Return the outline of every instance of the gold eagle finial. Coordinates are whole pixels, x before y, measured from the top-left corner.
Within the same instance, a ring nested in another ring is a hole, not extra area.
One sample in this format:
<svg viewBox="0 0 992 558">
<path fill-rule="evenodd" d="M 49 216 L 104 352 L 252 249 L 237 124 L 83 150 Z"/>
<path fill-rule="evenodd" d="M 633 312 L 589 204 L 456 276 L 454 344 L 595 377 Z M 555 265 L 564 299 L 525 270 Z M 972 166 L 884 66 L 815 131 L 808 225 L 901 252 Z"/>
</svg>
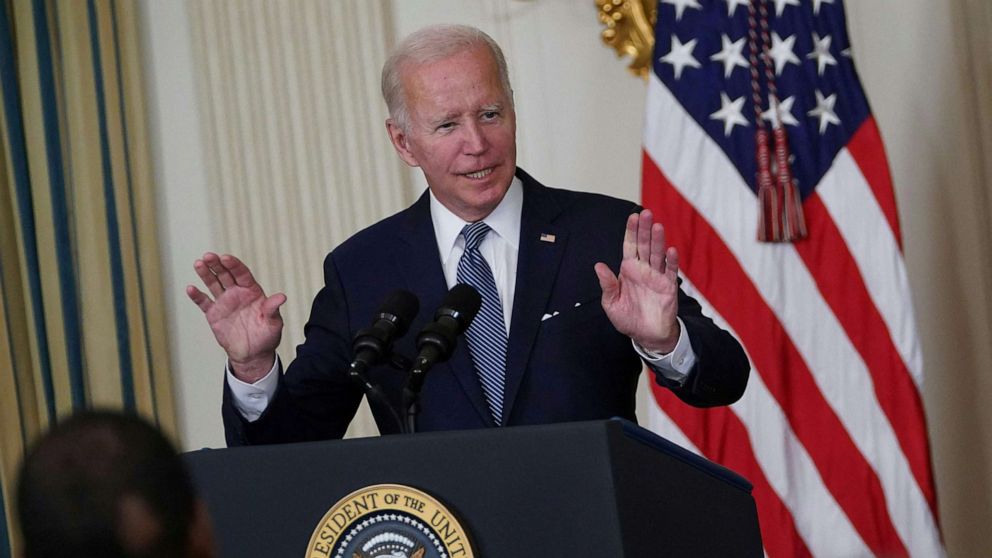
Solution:
<svg viewBox="0 0 992 558">
<path fill-rule="evenodd" d="M 599 10 L 599 20 L 607 26 L 601 33 L 602 41 L 616 50 L 618 56 L 629 56 L 633 58 L 628 68 L 633 74 L 646 78 L 651 66 L 654 41 L 654 27 L 657 15 L 657 3 L 653 0 L 594 0 Z"/>
</svg>

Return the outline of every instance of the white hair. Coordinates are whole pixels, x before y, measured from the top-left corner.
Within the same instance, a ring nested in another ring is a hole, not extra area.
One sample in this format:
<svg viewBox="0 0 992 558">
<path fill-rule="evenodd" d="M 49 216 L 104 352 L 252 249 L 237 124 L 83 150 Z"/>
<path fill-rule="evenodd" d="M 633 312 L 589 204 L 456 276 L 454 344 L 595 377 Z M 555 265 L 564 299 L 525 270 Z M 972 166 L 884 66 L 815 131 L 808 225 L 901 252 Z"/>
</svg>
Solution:
<svg viewBox="0 0 992 558">
<path fill-rule="evenodd" d="M 409 115 L 402 78 L 403 69 L 410 64 L 423 64 L 443 59 L 475 47 L 484 46 L 490 51 L 497 66 L 500 84 L 512 108 L 513 98 L 505 58 L 499 46 L 489 35 L 474 27 L 462 25 L 440 24 L 423 28 L 409 35 L 397 45 L 383 66 L 381 81 L 382 94 L 392 119 L 402 130 L 408 131 Z"/>
</svg>

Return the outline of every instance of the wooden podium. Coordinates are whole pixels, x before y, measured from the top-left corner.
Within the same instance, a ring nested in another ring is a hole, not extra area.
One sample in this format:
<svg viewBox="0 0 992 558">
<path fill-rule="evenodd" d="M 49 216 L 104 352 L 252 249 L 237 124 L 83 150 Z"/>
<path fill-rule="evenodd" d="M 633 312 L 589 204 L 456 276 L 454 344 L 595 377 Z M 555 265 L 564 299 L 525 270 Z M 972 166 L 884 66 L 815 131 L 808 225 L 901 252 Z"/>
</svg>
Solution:
<svg viewBox="0 0 992 558">
<path fill-rule="evenodd" d="M 534 556 L 629 557 L 687 556 L 763 556 L 756 510 L 749 483 L 739 476 L 627 421 L 617 420 L 393 436 L 325 442 L 196 451 L 184 456 L 212 514 L 222 557 L 305 558 L 311 536 L 329 509 L 345 496 L 364 487 L 385 483 L 407 485 L 429 493 L 451 511 L 467 531 L 476 556 L 521 558 Z"/>
</svg>

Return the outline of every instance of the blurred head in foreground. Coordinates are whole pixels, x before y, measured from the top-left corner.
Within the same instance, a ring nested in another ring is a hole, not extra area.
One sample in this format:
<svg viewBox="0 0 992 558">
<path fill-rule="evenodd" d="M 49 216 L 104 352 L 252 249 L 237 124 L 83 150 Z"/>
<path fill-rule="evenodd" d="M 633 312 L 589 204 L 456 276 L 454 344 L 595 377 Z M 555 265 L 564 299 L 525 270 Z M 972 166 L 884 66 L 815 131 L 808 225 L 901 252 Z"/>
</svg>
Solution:
<svg viewBox="0 0 992 558">
<path fill-rule="evenodd" d="M 45 558 L 59 556 L 114 558 L 208 558 L 214 556 L 212 535 L 205 507 L 196 495 L 190 478 L 174 447 L 159 430 L 136 416 L 104 411 L 80 413 L 59 424 L 40 439 L 26 457 L 20 472 L 17 495 L 19 517 L 24 540 L 24 558 Z"/>
</svg>

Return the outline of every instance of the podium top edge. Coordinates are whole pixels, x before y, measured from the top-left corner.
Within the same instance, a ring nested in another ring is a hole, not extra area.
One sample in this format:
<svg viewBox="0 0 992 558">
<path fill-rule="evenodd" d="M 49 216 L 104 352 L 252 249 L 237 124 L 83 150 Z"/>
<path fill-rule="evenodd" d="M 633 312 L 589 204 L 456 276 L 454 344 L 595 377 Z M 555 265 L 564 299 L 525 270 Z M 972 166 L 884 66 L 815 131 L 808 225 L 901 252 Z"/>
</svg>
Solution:
<svg viewBox="0 0 992 558">
<path fill-rule="evenodd" d="M 712 461 L 681 446 L 624 418 L 614 417 L 608 421 L 618 423 L 621 427 L 622 431 L 627 437 L 650 447 L 687 464 L 750 494 L 754 486 L 747 479 L 730 469 Z"/>
<path fill-rule="evenodd" d="M 391 444 L 413 444 L 427 442 L 432 439 L 449 442 L 463 438 L 481 436 L 492 436 L 496 439 L 517 436 L 519 432 L 526 430 L 533 433 L 544 432 L 549 435 L 564 431 L 616 431 L 618 435 L 671 457 L 726 483 L 750 494 L 753 487 L 745 478 L 731 470 L 689 450 L 624 418 L 615 417 L 601 420 L 535 425 L 526 425 L 476 430 L 458 430 L 418 433 L 414 435 L 400 434 L 336 440 L 224 448 L 206 448 L 184 452 L 185 458 L 197 460 L 221 453 L 259 452 L 264 453 L 285 451 L 287 446 L 302 447 L 329 444 L 344 444 L 354 449 L 369 444 L 378 444 L 387 439 Z"/>
</svg>

